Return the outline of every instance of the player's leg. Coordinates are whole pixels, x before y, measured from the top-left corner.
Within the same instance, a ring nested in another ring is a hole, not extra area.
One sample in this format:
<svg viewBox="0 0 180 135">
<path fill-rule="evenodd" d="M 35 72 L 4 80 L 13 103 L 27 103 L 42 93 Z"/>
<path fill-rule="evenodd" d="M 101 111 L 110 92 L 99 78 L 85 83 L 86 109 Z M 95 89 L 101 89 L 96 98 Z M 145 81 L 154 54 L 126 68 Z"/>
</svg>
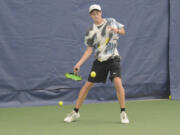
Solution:
<svg viewBox="0 0 180 135">
<path fill-rule="evenodd" d="M 114 87 L 115 85 L 117 97 L 120 105 L 121 111 L 120 115 L 121 123 L 129 123 L 129 121 L 127 115 L 125 111 L 125 93 L 122 83 L 121 79 L 120 64 L 120 60 L 119 58 L 115 58 L 115 59 L 111 61 L 109 69 L 110 71 L 110 80 L 114 82 Z"/>
<path fill-rule="evenodd" d="M 78 99 L 77 99 L 75 108 L 78 109 L 79 109 L 81 105 L 85 99 L 89 91 L 92 87 L 94 83 L 87 81 L 81 89 L 79 94 Z"/>
<path fill-rule="evenodd" d="M 117 96 L 120 106 L 121 110 L 120 117 L 121 123 L 129 123 L 129 121 L 127 115 L 125 111 L 125 92 L 123 87 L 122 82 L 120 78 L 121 77 L 114 77 L 114 79 L 113 79 L 116 90 Z"/>
<path fill-rule="evenodd" d="M 109 67 L 110 73 L 110 80 L 114 82 L 114 87 L 115 85 L 118 100 L 121 108 L 125 108 L 125 94 L 121 79 L 120 64 L 120 58 L 114 58 L 114 59 L 110 61 Z"/>
<path fill-rule="evenodd" d="M 80 117 L 79 110 L 79 109 L 81 105 L 85 99 L 90 89 L 92 88 L 93 84 L 92 82 L 87 81 L 83 86 L 80 91 L 78 98 L 76 102 L 76 106 L 75 106 L 74 110 L 65 117 L 64 122 L 71 122 L 76 120 Z"/>
<path fill-rule="evenodd" d="M 122 83 L 121 79 L 118 77 L 114 77 L 113 81 L 114 83 L 114 85 L 116 89 L 116 94 L 121 108 L 125 108 L 125 93 Z"/>
</svg>

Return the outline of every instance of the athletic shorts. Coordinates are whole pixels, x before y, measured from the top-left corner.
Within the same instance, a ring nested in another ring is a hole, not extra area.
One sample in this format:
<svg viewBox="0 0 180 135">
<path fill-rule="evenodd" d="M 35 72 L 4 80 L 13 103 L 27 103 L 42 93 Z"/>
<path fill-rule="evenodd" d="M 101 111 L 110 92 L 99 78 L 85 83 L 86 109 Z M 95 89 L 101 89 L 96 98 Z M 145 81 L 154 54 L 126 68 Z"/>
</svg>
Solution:
<svg viewBox="0 0 180 135">
<path fill-rule="evenodd" d="M 109 72 L 110 72 L 110 76 L 109 78 L 112 82 L 115 76 L 116 77 L 120 77 L 121 79 L 120 64 L 120 59 L 119 57 L 115 57 L 106 61 L 101 62 L 97 60 L 94 60 L 91 70 L 89 74 L 88 82 L 89 80 L 89 82 L 98 83 L 105 83 Z M 90 74 L 92 71 L 96 72 L 96 76 L 94 78 L 90 76 Z"/>
</svg>

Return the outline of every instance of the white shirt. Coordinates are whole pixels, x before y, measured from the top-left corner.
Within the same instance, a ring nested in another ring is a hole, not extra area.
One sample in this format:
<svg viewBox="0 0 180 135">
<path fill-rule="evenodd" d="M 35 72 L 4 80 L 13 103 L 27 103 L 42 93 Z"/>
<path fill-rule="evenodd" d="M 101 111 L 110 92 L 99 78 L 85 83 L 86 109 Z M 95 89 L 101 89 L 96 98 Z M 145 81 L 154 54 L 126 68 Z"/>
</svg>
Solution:
<svg viewBox="0 0 180 135">
<path fill-rule="evenodd" d="M 111 57 L 118 56 L 119 56 L 119 54 L 117 48 L 117 41 L 119 38 L 119 34 L 113 32 L 108 29 L 108 26 L 119 29 L 124 27 L 124 25 L 118 22 L 113 18 L 105 18 L 103 23 L 99 25 L 93 24 L 93 26 L 87 31 L 84 42 L 85 42 L 85 45 L 88 46 L 93 47 L 95 50 L 95 57 L 100 61 L 105 61 Z"/>
</svg>

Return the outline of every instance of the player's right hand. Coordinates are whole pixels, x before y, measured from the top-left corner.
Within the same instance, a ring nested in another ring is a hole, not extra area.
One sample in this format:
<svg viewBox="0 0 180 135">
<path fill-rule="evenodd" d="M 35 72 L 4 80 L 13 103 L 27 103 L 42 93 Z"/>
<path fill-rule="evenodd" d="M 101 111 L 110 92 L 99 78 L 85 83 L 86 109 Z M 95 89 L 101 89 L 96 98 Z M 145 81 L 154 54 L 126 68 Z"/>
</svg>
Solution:
<svg viewBox="0 0 180 135">
<path fill-rule="evenodd" d="M 108 29 L 113 32 L 116 33 L 118 33 L 119 29 L 112 27 L 109 26 Z"/>
<path fill-rule="evenodd" d="M 77 63 L 74 67 L 74 73 L 78 73 L 80 71 L 80 67 Z"/>
</svg>

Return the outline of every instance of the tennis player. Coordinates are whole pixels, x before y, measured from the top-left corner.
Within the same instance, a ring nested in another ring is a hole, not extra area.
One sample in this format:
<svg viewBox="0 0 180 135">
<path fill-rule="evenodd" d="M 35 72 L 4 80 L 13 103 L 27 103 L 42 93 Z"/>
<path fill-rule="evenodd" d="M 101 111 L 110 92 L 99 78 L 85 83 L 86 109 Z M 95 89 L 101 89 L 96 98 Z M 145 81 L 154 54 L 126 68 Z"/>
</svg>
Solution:
<svg viewBox="0 0 180 135">
<path fill-rule="evenodd" d="M 125 94 L 124 89 L 122 85 L 120 67 L 120 56 L 117 49 L 117 41 L 119 37 L 119 35 L 123 35 L 125 34 L 124 25 L 119 23 L 113 18 L 102 18 L 102 13 L 100 5 L 94 4 L 89 7 L 89 13 L 94 23 L 90 29 L 87 32 L 85 36 L 85 44 L 87 48 L 80 60 L 77 63 L 74 67 L 74 72 L 78 72 L 80 71 L 80 67 L 89 57 L 92 53 L 94 49 L 95 53 L 95 59 L 92 66 L 90 73 L 93 71 L 96 73 L 96 77 L 91 77 L 90 74 L 88 80 L 81 89 L 75 107 L 72 112 L 67 115 L 64 120 L 66 122 L 71 122 L 76 120 L 81 117 L 80 116 L 79 110 L 81 105 L 85 99 L 89 91 L 92 87 L 94 83 L 105 83 L 109 72 L 110 72 L 110 76 L 109 79 L 113 82 L 116 89 L 117 96 L 120 106 L 120 122 L 123 123 L 129 123 L 128 116 L 127 118 L 127 114 L 125 111 Z"/>
</svg>

